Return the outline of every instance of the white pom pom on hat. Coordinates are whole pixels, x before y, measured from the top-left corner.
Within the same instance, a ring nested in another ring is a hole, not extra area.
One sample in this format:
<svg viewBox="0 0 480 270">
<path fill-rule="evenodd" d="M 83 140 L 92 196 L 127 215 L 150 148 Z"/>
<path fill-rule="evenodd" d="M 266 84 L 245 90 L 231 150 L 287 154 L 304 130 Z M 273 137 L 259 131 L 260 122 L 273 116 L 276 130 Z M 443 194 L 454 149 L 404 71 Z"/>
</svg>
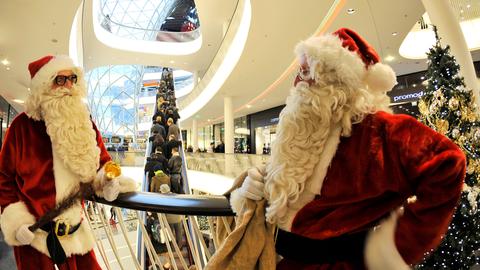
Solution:
<svg viewBox="0 0 480 270">
<path fill-rule="evenodd" d="M 299 43 L 295 50 L 301 66 L 301 71 L 295 80 L 295 85 L 301 81 L 311 84 L 318 80 L 319 76 L 315 74 L 317 72 L 332 71 L 336 72 L 339 80 L 352 87 L 361 87 L 362 83 L 368 86 L 368 89 L 373 92 L 385 92 L 390 91 L 397 82 L 395 73 L 391 67 L 385 64 L 380 63 L 380 59 L 374 48 L 369 45 L 364 39 L 351 29 L 345 28 L 341 28 L 333 33 L 317 37 L 312 37 Z"/>
</svg>

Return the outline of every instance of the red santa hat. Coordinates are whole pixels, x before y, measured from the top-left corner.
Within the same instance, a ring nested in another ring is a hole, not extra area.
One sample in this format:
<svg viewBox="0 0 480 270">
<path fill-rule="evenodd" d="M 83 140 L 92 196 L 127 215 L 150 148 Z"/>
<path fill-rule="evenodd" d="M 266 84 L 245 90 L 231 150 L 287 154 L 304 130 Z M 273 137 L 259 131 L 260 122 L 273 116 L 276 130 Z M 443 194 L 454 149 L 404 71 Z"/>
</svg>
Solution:
<svg viewBox="0 0 480 270">
<path fill-rule="evenodd" d="M 295 85 L 302 80 L 310 84 L 316 83 L 325 78 L 325 73 L 331 73 L 328 78 L 329 82 L 338 81 L 354 88 L 365 86 L 373 92 L 383 92 L 390 91 L 396 83 L 396 76 L 392 68 L 387 65 L 380 63 L 380 59 L 374 48 L 369 45 L 364 39 L 351 29 L 341 28 L 333 33 L 317 37 L 312 37 L 299 43 L 296 47 L 295 51 L 300 62 L 301 66 L 301 71 L 295 80 Z"/>
<path fill-rule="evenodd" d="M 29 64 L 28 68 L 31 76 L 31 88 L 34 89 L 41 86 L 45 84 L 50 84 L 53 80 L 57 73 L 62 70 L 72 70 L 77 76 L 81 76 L 81 69 L 75 65 L 73 61 L 70 57 L 63 55 L 54 56 L 48 55 L 37 60 Z"/>
</svg>

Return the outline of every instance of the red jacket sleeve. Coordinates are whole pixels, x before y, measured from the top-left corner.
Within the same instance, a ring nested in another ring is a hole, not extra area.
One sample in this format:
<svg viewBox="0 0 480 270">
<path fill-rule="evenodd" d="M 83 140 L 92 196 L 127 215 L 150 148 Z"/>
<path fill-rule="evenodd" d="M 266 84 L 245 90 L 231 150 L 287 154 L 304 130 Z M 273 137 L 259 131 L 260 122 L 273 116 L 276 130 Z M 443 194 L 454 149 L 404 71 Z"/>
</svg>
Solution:
<svg viewBox="0 0 480 270">
<path fill-rule="evenodd" d="M 460 197 L 466 170 L 466 162 L 464 153 L 450 140 L 410 117 L 398 117 L 389 130 L 389 137 L 393 139 L 393 143 L 397 148 L 403 174 L 411 191 L 417 198 L 416 202 L 405 205 L 403 215 L 398 220 L 395 236 L 395 244 L 406 263 L 411 264 L 419 262 L 423 257 L 425 252 L 437 247 L 446 231 Z"/>
<path fill-rule="evenodd" d="M 3 213 L 3 209 L 10 204 L 19 201 L 18 194 L 19 190 L 16 183 L 16 168 L 17 158 L 16 154 L 21 150 L 17 149 L 18 145 L 15 134 L 15 127 L 13 124 L 7 131 L 0 155 L 0 206 Z"/>
<path fill-rule="evenodd" d="M 101 134 L 97 128 L 94 122 L 92 120 L 92 124 L 94 131 L 95 129 L 96 135 L 97 145 L 100 149 L 100 164 L 99 169 L 103 167 L 104 164 L 112 159 L 105 147 Z"/>
</svg>

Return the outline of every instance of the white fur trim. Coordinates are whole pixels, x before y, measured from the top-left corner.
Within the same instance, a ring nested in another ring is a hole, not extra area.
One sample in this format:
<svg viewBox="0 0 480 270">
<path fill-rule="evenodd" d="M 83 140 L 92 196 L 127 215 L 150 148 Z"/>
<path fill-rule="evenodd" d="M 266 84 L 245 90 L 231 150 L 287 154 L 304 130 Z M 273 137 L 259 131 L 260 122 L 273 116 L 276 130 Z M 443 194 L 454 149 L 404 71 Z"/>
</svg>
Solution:
<svg viewBox="0 0 480 270">
<path fill-rule="evenodd" d="M 313 201 L 316 195 L 320 195 L 324 180 L 328 170 L 328 168 L 337 150 L 340 140 L 341 126 L 333 127 L 329 136 L 326 141 L 324 149 L 319 161 L 315 167 L 312 176 L 306 181 L 305 188 L 299 196 L 296 202 L 288 205 L 285 222 L 279 222 L 278 226 L 285 231 L 290 231 L 292 223 L 298 211 L 311 201 Z"/>
<path fill-rule="evenodd" d="M 65 166 L 63 161 L 55 151 L 55 147 L 52 143 L 53 168 L 55 181 L 55 189 L 56 195 L 55 199 L 56 203 L 60 202 L 69 195 L 71 191 L 79 186 L 80 182 L 80 178 L 69 169 Z M 81 219 L 78 219 L 76 223 Z"/>
<path fill-rule="evenodd" d="M 36 221 L 35 217 L 30 213 L 26 205 L 23 201 L 18 201 L 7 206 L 3 211 L 3 213 L 0 218 L 0 226 L 5 238 L 6 243 L 12 246 L 18 246 L 22 244 L 16 240 L 16 232 L 19 227 L 25 224 L 34 224 Z"/>
<path fill-rule="evenodd" d="M 244 196 L 243 197 L 240 188 L 238 188 L 231 192 L 230 197 L 230 204 L 232 209 L 234 213 L 239 214 L 240 214 L 243 208 L 245 201 L 246 203 L 246 199 Z"/>
<path fill-rule="evenodd" d="M 340 81 L 353 88 L 357 88 L 362 86 L 366 71 L 365 65 L 358 54 L 355 52 L 350 51 L 342 46 L 342 42 L 338 36 L 330 34 L 321 36 L 310 38 L 297 44 L 295 51 L 298 59 L 302 59 L 304 57 L 310 69 L 310 77 L 315 79 L 316 83 L 320 81 L 321 75 L 326 73 L 335 74 L 336 78 L 332 78 L 330 79 Z"/>
<path fill-rule="evenodd" d="M 370 66 L 367 71 L 365 78 L 365 82 L 372 91 L 381 92 L 386 92 L 391 91 L 393 87 L 397 84 L 396 75 L 392 68 L 389 66 L 381 63 L 377 63 L 377 64 Z"/>
<path fill-rule="evenodd" d="M 371 231 L 369 233 L 367 237 L 365 249 L 365 263 L 368 270 L 382 270 L 386 269 L 395 270 L 406 270 L 410 268 L 402 258 L 396 247 L 394 238 L 398 215 L 396 212 L 391 214 L 392 215 Z"/>
</svg>

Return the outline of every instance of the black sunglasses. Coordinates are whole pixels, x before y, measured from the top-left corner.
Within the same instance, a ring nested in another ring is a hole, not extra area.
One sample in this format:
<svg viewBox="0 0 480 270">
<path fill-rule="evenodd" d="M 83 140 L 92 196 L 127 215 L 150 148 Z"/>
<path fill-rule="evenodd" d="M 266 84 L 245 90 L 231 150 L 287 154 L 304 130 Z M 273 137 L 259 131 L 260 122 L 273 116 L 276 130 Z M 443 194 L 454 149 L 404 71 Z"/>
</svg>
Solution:
<svg viewBox="0 0 480 270">
<path fill-rule="evenodd" d="M 61 75 L 57 75 L 54 80 L 55 84 L 59 86 L 64 86 L 68 79 L 69 80 L 74 84 L 77 82 L 77 75 L 74 74 L 69 76 Z"/>
</svg>

